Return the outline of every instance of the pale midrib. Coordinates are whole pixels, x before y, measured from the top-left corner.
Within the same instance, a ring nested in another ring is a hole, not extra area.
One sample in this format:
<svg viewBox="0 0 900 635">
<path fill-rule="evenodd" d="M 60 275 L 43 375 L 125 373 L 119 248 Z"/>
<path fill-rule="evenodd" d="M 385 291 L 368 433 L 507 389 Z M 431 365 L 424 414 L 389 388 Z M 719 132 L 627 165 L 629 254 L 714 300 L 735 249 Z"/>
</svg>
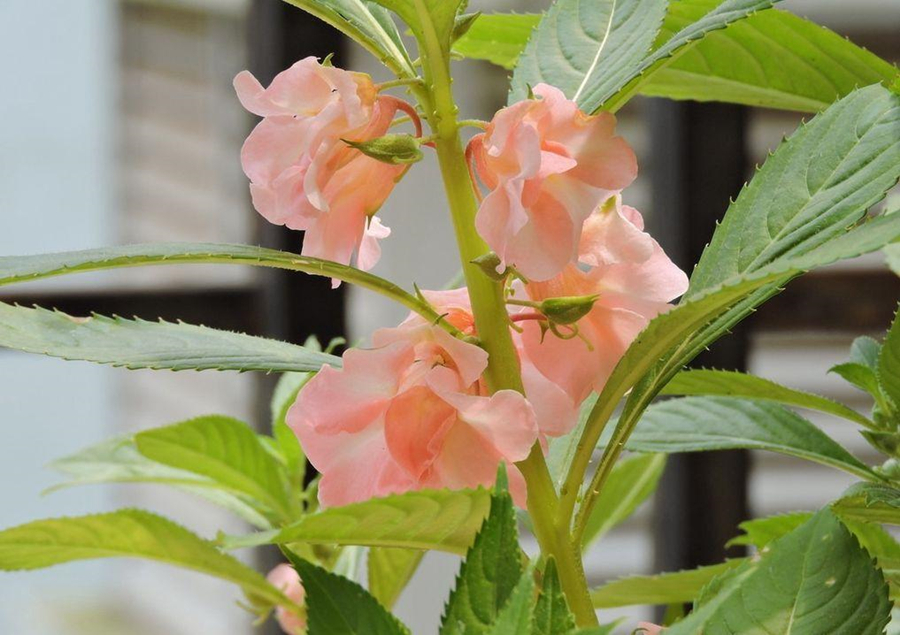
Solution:
<svg viewBox="0 0 900 635">
<path fill-rule="evenodd" d="M 613 0 L 605 33 L 596 53 L 583 78 L 581 83 L 571 99 L 577 102 L 583 91 L 586 87 L 588 82 L 595 71 L 610 36 L 615 13 L 617 6 L 617 0 Z"/>
</svg>

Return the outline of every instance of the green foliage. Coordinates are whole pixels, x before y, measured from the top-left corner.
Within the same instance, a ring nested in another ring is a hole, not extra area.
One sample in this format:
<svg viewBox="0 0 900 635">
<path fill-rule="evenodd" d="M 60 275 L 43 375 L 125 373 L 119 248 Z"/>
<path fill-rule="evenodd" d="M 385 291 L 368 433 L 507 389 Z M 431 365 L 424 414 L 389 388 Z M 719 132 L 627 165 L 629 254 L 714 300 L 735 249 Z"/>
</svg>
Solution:
<svg viewBox="0 0 900 635">
<path fill-rule="evenodd" d="M 764 400 L 826 413 L 872 428 L 874 423 L 854 410 L 835 401 L 813 394 L 789 388 L 763 378 L 739 372 L 700 369 L 679 372 L 659 393 L 666 395 L 714 395 Z"/>
<path fill-rule="evenodd" d="M 687 47 L 668 63 L 648 74 L 640 86 L 640 92 L 645 95 L 670 98 L 728 102 L 755 106 L 812 112 L 820 110 L 859 87 L 891 81 L 898 73 L 895 67 L 830 30 L 785 11 L 771 9 L 758 12 L 721 30 L 708 33 L 704 38 Z M 660 41 L 665 41 L 718 4 L 719 0 L 681 0 L 670 4 Z"/>
<path fill-rule="evenodd" d="M 307 631 L 309 635 L 407 635 L 410 631 L 383 607 L 365 589 L 345 577 L 337 575 L 289 553 L 289 557 L 300 576 L 306 593 L 305 598 L 307 610 Z"/>
<path fill-rule="evenodd" d="M 449 49 L 457 15 L 462 7 L 466 4 L 463 0 L 374 0 L 372 1 L 396 13 L 410 28 L 421 43 L 431 38 L 436 38 L 443 50 L 449 51 Z"/>
<path fill-rule="evenodd" d="M 484 489 L 471 490 L 426 490 L 372 499 L 364 502 L 327 509 L 308 515 L 278 530 L 241 537 L 222 538 L 223 544 L 230 548 L 237 548 L 268 544 L 288 544 L 298 542 L 318 544 L 356 545 L 438 550 L 460 554 L 466 552 L 490 508 L 490 494 Z"/>
<path fill-rule="evenodd" d="M 595 608 L 612 608 L 636 605 L 660 605 L 691 602 L 697 598 L 702 590 L 713 578 L 742 564 L 745 559 L 738 559 L 715 565 L 701 567 L 696 569 L 645 576 L 633 576 L 614 580 L 591 591 L 591 599 Z"/>
<path fill-rule="evenodd" d="M 900 313 L 897 313 L 883 342 L 877 362 L 877 379 L 882 392 L 887 399 L 891 407 L 891 412 L 896 412 L 900 405 Z"/>
<path fill-rule="evenodd" d="M 579 443 L 588 418 L 597 398 L 597 394 L 590 394 L 579 407 L 579 420 L 572 430 L 564 435 L 549 440 L 549 448 L 546 459 L 551 477 L 557 489 L 562 485 L 568 471 L 577 452 Z"/>
<path fill-rule="evenodd" d="M 655 491 L 666 464 L 666 456 L 662 454 L 637 454 L 619 461 L 613 469 L 587 520 L 582 539 L 582 545 L 584 549 L 607 533 L 611 529 L 626 519 Z"/>
<path fill-rule="evenodd" d="M 810 519 L 814 515 L 810 512 L 793 512 L 745 521 L 739 524 L 742 534 L 730 540 L 727 546 L 742 545 L 751 545 L 761 549 L 771 542 L 796 529 Z"/>
<path fill-rule="evenodd" d="M 506 490 L 500 490 L 491 495 L 490 511 L 467 554 L 456 579 L 456 583 L 445 608 L 439 635 L 475 635 L 492 633 L 492 627 L 498 620 L 505 605 L 510 601 L 523 574 L 522 558 L 519 547 L 515 513 L 512 498 Z M 503 619 L 515 621 L 516 613 Z"/>
<path fill-rule="evenodd" d="M 196 264 L 209 263 L 277 268 L 328 277 L 357 285 L 388 297 L 431 320 L 439 321 L 439 316 L 431 306 L 389 281 L 351 267 L 333 262 L 286 252 L 247 245 L 206 243 L 151 243 L 28 256 L 0 257 L 0 286 L 15 283 L 74 273 L 139 266 L 173 264 Z"/>
<path fill-rule="evenodd" d="M 853 92 L 802 127 L 777 149 L 730 207 L 693 273 L 687 298 L 692 298 L 734 277 L 758 270 L 774 262 L 806 253 L 846 233 L 900 179 L 900 98 L 880 86 L 873 86 Z"/>
<path fill-rule="evenodd" d="M 747 18 L 755 13 L 769 8 L 780 0 L 723 0 L 696 20 L 690 22 L 678 30 L 634 67 L 627 81 L 615 87 L 617 92 L 609 91 L 605 94 L 599 95 L 596 103 L 587 103 L 583 106 L 591 111 L 603 107 L 614 111 L 627 101 L 639 88 L 643 78 L 648 77 L 682 53 L 692 43 L 701 41 L 709 34 Z"/>
<path fill-rule="evenodd" d="M 533 628 L 534 592 L 534 579 L 531 571 L 526 571 L 520 577 L 510 597 L 498 614 L 496 620 L 488 632 L 492 635 L 519 635 L 531 633 Z"/>
<path fill-rule="evenodd" d="M 324 364 L 340 365 L 340 358 L 279 341 L 182 323 L 153 322 L 95 315 L 88 318 L 79 318 L 40 308 L 28 308 L 0 303 L 0 346 L 16 350 L 73 360 L 80 360 L 134 369 L 272 371 L 299 371 L 318 370 Z"/>
<path fill-rule="evenodd" d="M 882 345 L 870 337 L 864 336 L 855 339 L 850 350 L 850 356 L 848 362 L 834 366 L 829 371 L 837 374 L 853 385 L 868 393 L 877 399 L 882 398 L 877 375 L 877 363 Z"/>
<path fill-rule="evenodd" d="M 368 587 L 369 591 L 381 604 L 390 609 L 394 604 L 415 572 L 424 554 L 422 550 L 391 548 L 371 547 L 368 551 L 367 565 Z"/>
<path fill-rule="evenodd" d="M 847 490 L 839 500 L 832 504 L 832 509 L 842 518 L 861 521 L 896 525 L 900 525 L 900 490 L 890 485 L 874 483 L 858 483 Z"/>
<path fill-rule="evenodd" d="M 41 520 L 0 531 L 0 569 L 7 571 L 27 569 L 37 569 L 72 561 L 114 557 L 132 557 L 152 560 L 197 571 L 226 580 L 240 586 L 251 599 L 267 602 L 271 605 L 289 603 L 283 595 L 256 572 L 229 555 L 222 553 L 211 543 L 167 519 L 142 510 L 124 509 L 116 512 L 86 516 Z"/>
<path fill-rule="evenodd" d="M 824 464 L 867 479 L 877 480 L 877 476 L 866 466 L 810 422 L 791 411 L 772 403 L 724 397 L 687 397 L 663 401 L 648 408 L 628 442 L 627 448 L 636 451 L 673 453 L 729 449 L 755 449 L 772 451 Z"/>
<path fill-rule="evenodd" d="M 513 69 L 521 53 L 542 16 L 534 14 L 521 14 L 512 13 L 508 14 L 480 14 L 465 34 L 453 43 L 453 52 L 463 57 L 486 60 L 509 70 Z"/>
<path fill-rule="evenodd" d="M 558 87 L 586 112 L 594 112 L 605 99 L 628 81 L 649 51 L 662 23 L 666 9 L 666 0 L 556 0 L 542 19 L 519 59 L 512 79 L 509 104 L 527 97 L 528 87 L 544 82 Z"/>
<path fill-rule="evenodd" d="M 285 0 L 286 2 L 303 10 L 333 26 L 360 44 L 397 74 L 411 77 L 415 75 L 413 66 L 396 26 L 389 12 L 373 2 L 364 0 Z"/>
<path fill-rule="evenodd" d="M 53 462 L 50 467 L 68 476 L 69 480 L 54 486 L 48 491 L 52 491 L 76 485 L 107 483 L 148 483 L 168 485 L 201 497 L 234 513 L 258 528 L 265 529 L 270 527 L 269 521 L 256 510 L 251 502 L 241 495 L 223 489 L 223 485 L 213 480 L 189 471 L 177 469 L 148 459 L 137 450 L 132 437 L 109 440 Z"/>
<path fill-rule="evenodd" d="M 555 560 L 551 557 L 547 561 L 542 577 L 540 593 L 534 611 L 532 635 L 555 635 L 568 633 L 575 628 L 574 617 L 568 607 L 558 576 Z"/>
<path fill-rule="evenodd" d="M 312 377 L 313 373 L 284 373 L 278 380 L 270 402 L 272 434 L 279 452 L 285 463 L 289 477 L 295 486 L 302 486 L 306 470 L 306 458 L 298 439 L 292 430 L 286 425 L 286 417 L 290 408 L 294 403 L 300 390 Z"/>
<path fill-rule="evenodd" d="M 707 33 L 704 37 L 686 45 L 679 53 L 654 70 L 643 75 L 636 88 L 645 95 L 678 99 L 730 102 L 763 107 L 816 112 L 859 87 L 877 83 L 888 83 L 898 74 L 895 67 L 830 30 L 785 11 L 770 9 L 757 12 L 722 29 Z M 487 14 L 479 17 L 466 35 L 454 44 L 454 51 L 461 56 L 486 60 L 508 69 L 513 69 L 542 16 L 534 14 Z M 671 2 L 655 46 L 661 45 L 714 8 L 721 0 L 680 0 Z M 775 48 L 784 54 L 771 55 Z"/>
<path fill-rule="evenodd" d="M 758 557 L 725 574 L 718 591 L 686 618 L 669 629 L 666 635 L 683 635 L 699 633 L 799 634 L 872 635 L 881 634 L 890 617 L 891 604 L 883 575 L 873 564 L 869 555 L 833 514 L 824 509 L 794 531 L 775 541 Z"/>
<path fill-rule="evenodd" d="M 248 425 L 240 421 L 225 416 L 205 416 L 168 426 L 139 433 L 135 437 L 135 444 L 140 453 L 153 461 L 210 478 L 235 493 L 243 494 L 263 503 L 280 518 L 287 519 L 292 516 L 292 505 L 285 487 L 284 474 L 276 459 L 267 452 Z"/>
<path fill-rule="evenodd" d="M 898 275 L 900 275 L 900 245 L 890 245 L 885 248 L 885 253 L 889 267 Z"/>
</svg>

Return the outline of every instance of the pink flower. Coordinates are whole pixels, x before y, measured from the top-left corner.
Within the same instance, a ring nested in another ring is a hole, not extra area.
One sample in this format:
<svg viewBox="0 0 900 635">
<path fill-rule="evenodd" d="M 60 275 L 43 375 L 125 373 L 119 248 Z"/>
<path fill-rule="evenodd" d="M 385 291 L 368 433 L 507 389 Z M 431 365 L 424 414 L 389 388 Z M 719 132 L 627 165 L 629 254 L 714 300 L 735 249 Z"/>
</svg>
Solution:
<svg viewBox="0 0 900 635">
<path fill-rule="evenodd" d="M 523 330 L 522 339 L 524 351 L 537 369 L 579 403 L 593 390 L 600 391 L 626 349 L 652 318 L 671 308 L 668 303 L 685 292 L 688 285 L 687 276 L 669 259 L 655 240 L 643 231 L 643 219 L 637 210 L 621 204 L 616 196 L 596 210 L 586 222 L 580 243 L 579 264 L 571 264 L 552 280 L 524 285 L 524 291 L 530 299 L 537 302 L 554 297 L 600 295 L 591 311 L 577 323 L 579 337 L 564 339 L 543 331 L 536 322 L 522 322 Z"/>
<path fill-rule="evenodd" d="M 540 84 L 534 88 L 535 99 L 526 99 L 499 111 L 484 133 L 472 139 L 468 150 L 478 175 L 490 192 L 482 201 L 476 220 L 478 232 L 506 265 L 514 265 L 526 278 L 541 281 L 550 279 L 576 258 L 583 223 L 601 201 L 630 184 L 638 174 L 635 154 L 624 140 L 614 135 L 615 117 L 607 112 L 588 117 L 555 87 Z"/>
<path fill-rule="evenodd" d="M 325 367 L 302 389 L 288 415 L 288 423 L 299 438 L 309 458 L 322 475 L 318 497 L 324 506 L 344 505 L 378 496 L 427 488 L 462 488 L 493 484 L 500 461 L 510 464 L 511 490 L 518 503 L 524 504 L 524 480 L 512 464 L 525 458 L 538 435 L 533 408 L 520 393 L 505 389 L 487 397 L 479 380 L 487 364 L 487 355 L 481 348 L 453 337 L 442 328 L 411 318 L 398 327 L 375 332 L 372 349 L 351 349 L 344 354 L 342 370 Z"/>
<path fill-rule="evenodd" d="M 289 599 L 299 606 L 304 606 L 305 592 L 298 574 L 289 564 L 284 563 L 275 567 L 267 576 L 269 582 L 284 593 Z M 289 635 L 304 635 L 306 631 L 306 622 L 305 618 L 282 606 L 278 606 L 275 610 L 276 618 L 283 631 Z"/>
<path fill-rule="evenodd" d="M 369 157 L 347 145 L 343 140 L 364 141 L 383 136 L 388 130 L 399 107 L 405 110 L 410 106 L 393 96 L 379 95 L 369 76 L 319 64 L 315 58 L 307 57 L 276 76 L 266 89 L 247 70 L 235 76 L 234 85 L 240 101 L 247 110 L 264 118 L 246 140 L 241 155 L 243 169 L 251 181 L 250 188 L 254 207 L 270 222 L 305 232 L 302 254 L 349 264 L 355 251 L 359 268 L 370 269 L 381 255 L 377 240 L 388 235 L 390 230 L 372 215 L 383 205 L 406 166 L 390 165 Z"/>
<path fill-rule="evenodd" d="M 661 635 L 662 631 L 665 631 L 664 627 L 652 623 L 646 622 L 638 622 L 638 632 L 644 635 Z"/>
</svg>

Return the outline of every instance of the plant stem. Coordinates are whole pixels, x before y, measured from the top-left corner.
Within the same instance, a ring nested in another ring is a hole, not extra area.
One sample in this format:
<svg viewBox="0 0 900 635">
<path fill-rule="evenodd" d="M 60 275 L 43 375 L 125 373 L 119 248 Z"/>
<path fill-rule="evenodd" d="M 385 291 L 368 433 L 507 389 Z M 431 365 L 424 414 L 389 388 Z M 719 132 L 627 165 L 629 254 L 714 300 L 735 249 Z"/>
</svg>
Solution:
<svg viewBox="0 0 900 635">
<path fill-rule="evenodd" d="M 460 137 L 456 106 L 452 93 L 448 47 L 443 46 L 422 0 L 414 0 L 423 26 L 420 36 L 420 45 L 426 89 L 420 99 L 427 118 L 435 135 L 435 148 L 442 175 L 479 340 L 489 356 L 485 377 L 490 391 L 509 389 L 524 393 L 518 357 L 511 336 L 502 283 L 494 281 L 484 274 L 472 261 L 488 252 L 488 248 L 474 228 L 478 205 Z M 526 481 L 528 492 L 528 508 L 543 555 L 555 558 L 563 590 L 580 626 L 597 625 L 597 619 L 588 593 L 579 552 L 573 547 L 568 526 L 558 527 L 556 521 L 557 497 L 540 445 L 536 442 L 527 458 L 516 464 Z"/>
</svg>

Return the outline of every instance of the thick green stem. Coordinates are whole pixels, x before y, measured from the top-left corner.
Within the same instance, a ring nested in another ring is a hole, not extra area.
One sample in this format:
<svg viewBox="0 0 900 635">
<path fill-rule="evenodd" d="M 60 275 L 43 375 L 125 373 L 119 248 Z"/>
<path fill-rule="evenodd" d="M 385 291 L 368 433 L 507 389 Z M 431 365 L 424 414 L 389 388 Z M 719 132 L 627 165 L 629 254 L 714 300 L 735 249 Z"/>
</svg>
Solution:
<svg viewBox="0 0 900 635">
<path fill-rule="evenodd" d="M 491 391 L 510 389 L 524 393 L 518 356 L 513 344 L 505 302 L 503 285 L 485 275 L 472 261 L 488 252 L 488 248 L 475 230 L 475 218 L 478 207 L 459 132 L 460 125 L 452 92 L 448 53 L 435 29 L 421 0 L 415 0 L 423 26 L 420 41 L 426 87 L 425 91 L 416 91 L 435 136 L 435 148 L 445 187 L 479 340 L 490 357 L 485 377 Z M 572 610 L 580 626 L 597 625 L 597 619 L 589 597 L 579 551 L 574 548 L 568 526 L 557 526 L 557 497 L 539 444 L 535 444 L 527 458 L 517 464 L 526 481 L 528 492 L 528 508 L 543 555 L 556 560 L 562 586 Z"/>
</svg>

